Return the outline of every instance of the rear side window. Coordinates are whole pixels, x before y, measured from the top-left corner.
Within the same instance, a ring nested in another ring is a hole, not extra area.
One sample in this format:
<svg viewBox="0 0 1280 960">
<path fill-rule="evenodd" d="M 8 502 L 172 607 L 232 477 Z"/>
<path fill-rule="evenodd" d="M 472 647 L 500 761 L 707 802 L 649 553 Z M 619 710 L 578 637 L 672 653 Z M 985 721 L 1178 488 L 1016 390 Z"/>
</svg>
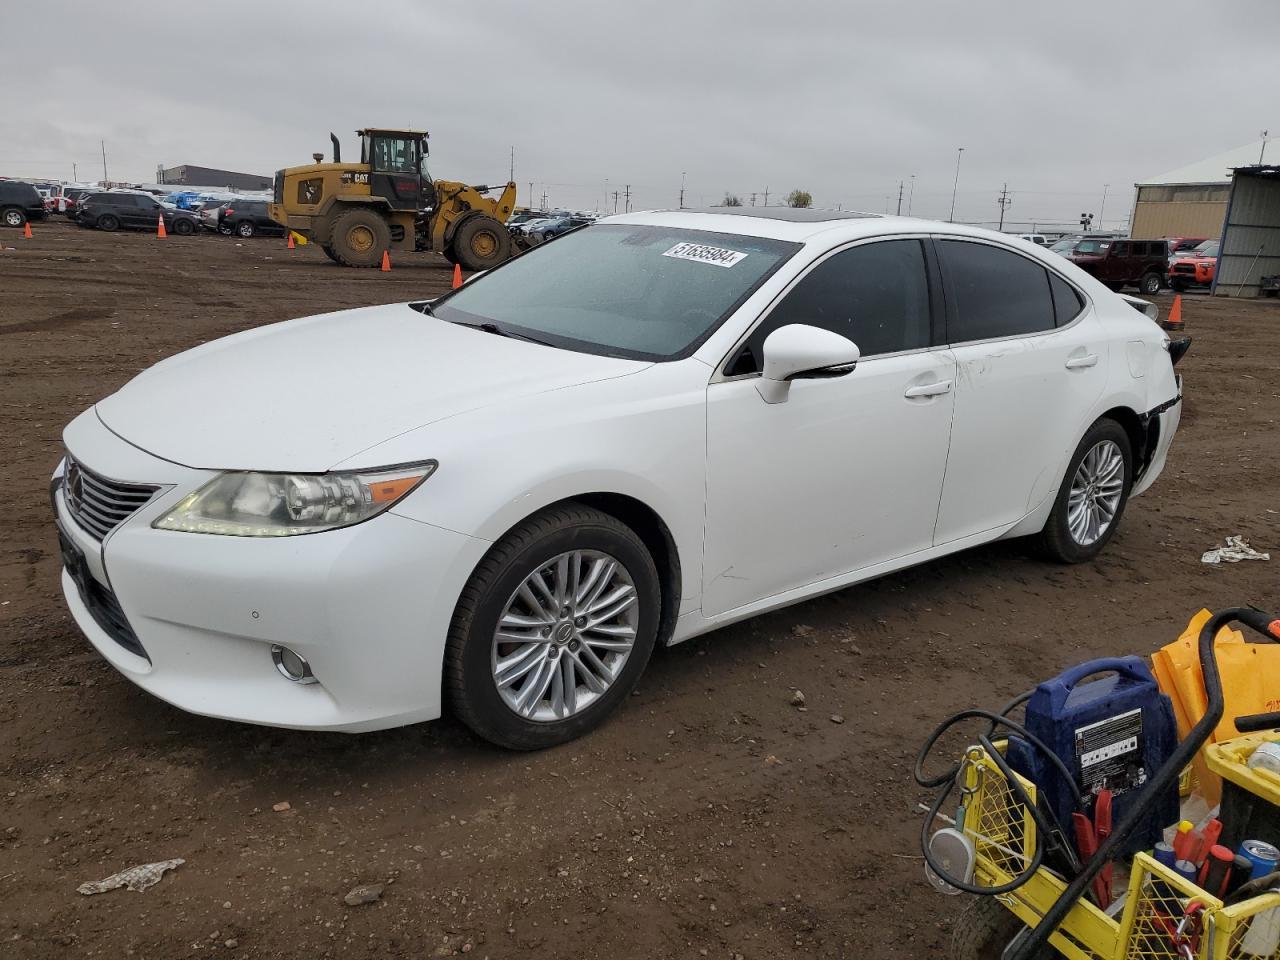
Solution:
<svg viewBox="0 0 1280 960">
<path fill-rule="evenodd" d="M 939 240 L 936 247 L 944 266 L 949 298 L 955 302 L 948 330 L 948 342 L 956 343 L 1028 334 L 1050 330 L 1057 325 L 1055 307 L 1045 269 L 1029 259 L 999 247 L 966 241 Z"/>
<path fill-rule="evenodd" d="M 1072 286 L 1053 272 L 1049 272 L 1049 283 L 1053 301 L 1056 326 L 1062 327 L 1068 324 L 1082 311 L 1084 304 L 1082 298 Z"/>
<path fill-rule="evenodd" d="M 777 328 L 790 324 L 808 324 L 836 332 L 854 342 L 865 357 L 927 347 L 931 345 L 930 305 L 927 275 L 921 240 L 876 241 L 839 252 L 812 268 L 761 323 L 725 371 L 730 375 L 749 374 L 761 370 L 764 340 Z"/>
<path fill-rule="evenodd" d="M 1112 243 L 1110 252 L 1113 257 L 1127 257 L 1131 255 L 1130 243 L 1125 241 L 1117 241 Z"/>
</svg>

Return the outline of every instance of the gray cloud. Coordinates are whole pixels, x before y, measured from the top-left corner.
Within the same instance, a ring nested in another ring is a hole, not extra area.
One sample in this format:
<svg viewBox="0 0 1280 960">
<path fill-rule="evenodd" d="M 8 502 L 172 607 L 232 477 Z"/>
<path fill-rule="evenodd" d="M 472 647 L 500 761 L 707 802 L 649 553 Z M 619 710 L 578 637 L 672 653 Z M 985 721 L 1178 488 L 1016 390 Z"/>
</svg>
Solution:
<svg viewBox="0 0 1280 960">
<path fill-rule="evenodd" d="M 10 0 L 4 16 L 10 44 L 0 128 L 0 173 L 13 175 L 101 177 L 98 141 L 105 138 L 112 178 L 150 181 L 158 164 L 190 163 L 266 173 L 327 149 L 330 128 L 354 150 L 353 130 L 368 123 L 429 128 L 436 176 L 488 182 L 505 180 L 513 144 L 521 203 L 545 191 L 553 205 L 604 206 L 606 195 L 630 183 L 635 207 L 675 205 L 684 171 L 689 203 L 715 203 L 726 191 L 779 197 L 795 186 L 811 190 L 817 203 L 878 211 L 895 205 L 899 181 L 915 175 L 914 214 L 947 217 L 958 145 L 964 148 L 956 217 L 993 220 L 1002 182 L 1013 192 L 1012 220 L 1070 218 L 1097 208 L 1108 183 L 1107 220 L 1127 215 L 1134 181 L 1250 141 L 1268 126 L 1280 136 L 1274 49 L 1280 6 L 1272 0 L 1213 5 L 1169 0 L 1110 3 L 782 3 L 751 0 L 632 4 L 579 2 L 450 4 L 408 2 L 157 2 L 134 0 L 89 5 L 65 0 Z"/>
</svg>

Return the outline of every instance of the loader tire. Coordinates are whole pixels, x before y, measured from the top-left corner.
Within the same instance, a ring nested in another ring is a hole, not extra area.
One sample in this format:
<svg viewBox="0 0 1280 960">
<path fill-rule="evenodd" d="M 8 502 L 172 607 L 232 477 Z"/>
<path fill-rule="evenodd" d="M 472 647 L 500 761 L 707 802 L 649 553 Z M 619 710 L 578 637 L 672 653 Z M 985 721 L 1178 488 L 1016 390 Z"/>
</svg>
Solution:
<svg viewBox="0 0 1280 960">
<path fill-rule="evenodd" d="M 363 207 L 354 207 L 338 216 L 334 222 L 329 242 L 333 258 L 344 266 L 372 268 L 380 265 L 383 253 L 389 250 L 391 239 L 390 226 L 384 218 L 374 210 Z"/>
<path fill-rule="evenodd" d="M 342 263 L 338 258 L 332 247 L 328 244 L 320 244 L 321 248 L 328 258 L 336 263 L 341 264 Z"/>
<path fill-rule="evenodd" d="M 507 228 L 497 220 L 486 215 L 475 215 L 464 221 L 454 233 L 450 247 L 453 260 L 469 272 L 488 270 L 498 265 L 511 256 L 511 239 Z"/>
</svg>

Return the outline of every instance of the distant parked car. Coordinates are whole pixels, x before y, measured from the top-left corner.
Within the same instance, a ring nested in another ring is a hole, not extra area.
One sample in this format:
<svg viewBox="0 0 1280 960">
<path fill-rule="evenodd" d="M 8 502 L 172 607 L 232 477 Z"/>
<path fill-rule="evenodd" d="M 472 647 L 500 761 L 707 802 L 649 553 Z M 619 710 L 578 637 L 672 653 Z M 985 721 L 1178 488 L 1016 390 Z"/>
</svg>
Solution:
<svg viewBox="0 0 1280 960">
<path fill-rule="evenodd" d="M 238 200 L 230 202 L 219 208 L 218 219 L 218 229 L 220 233 L 236 235 L 245 238 L 261 235 L 283 236 L 286 228 L 269 217 L 267 201 Z"/>
<path fill-rule="evenodd" d="M 1202 236 L 1198 237 L 1168 237 L 1164 238 L 1168 244 L 1171 259 L 1181 256 L 1191 256 L 1199 246 L 1211 239 L 1207 237 Z"/>
<path fill-rule="evenodd" d="M 564 233 L 592 222 L 590 219 L 578 216 L 569 216 L 541 222 L 530 227 L 527 231 L 530 240 L 536 243 L 551 239 Z"/>
<path fill-rule="evenodd" d="M 1192 286 L 1211 286 L 1216 273 L 1216 266 L 1220 243 L 1216 240 L 1206 240 L 1197 246 L 1190 254 L 1173 259 L 1168 269 L 1168 284 L 1175 292 L 1181 292 Z"/>
<path fill-rule="evenodd" d="M 30 220 L 40 220 L 45 218 L 46 210 L 43 199 L 37 189 L 30 184 L 17 181 L 0 181 L 0 224 L 9 227 L 21 228 Z"/>
<path fill-rule="evenodd" d="M 1085 237 L 1077 235 L 1071 236 L 1063 237 L 1053 243 L 1049 248 L 1050 251 L 1065 257 L 1069 257 L 1076 247 Z"/>
<path fill-rule="evenodd" d="M 1047 246 L 1049 242 L 1047 238 L 1044 235 L 1035 233 L 1025 233 L 1018 235 L 1021 239 L 1029 241 L 1041 246 Z"/>
<path fill-rule="evenodd" d="M 1160 290 L 1168 269 L 1168 246 L 1165 240 L 1096 239 L 1084 238 L 1069 256 L 1076 265 L 1117 292 L 1127 285 L 1135 285 L 1145 295 L 1152 295 Z"/>
<path fill-rule="evenodd" d="M 196 232 L 198 221 L 194 214 L 165 207 L 154 197 L 144 193 L 114 192 L 93 193 L 80 201 L 77 221 L 81 226 L 110 231 L 121 229 L 156 229 L 160 216 L 164 218 L 166 230 L 178 235 L 190 235 Z"/>
</svg>

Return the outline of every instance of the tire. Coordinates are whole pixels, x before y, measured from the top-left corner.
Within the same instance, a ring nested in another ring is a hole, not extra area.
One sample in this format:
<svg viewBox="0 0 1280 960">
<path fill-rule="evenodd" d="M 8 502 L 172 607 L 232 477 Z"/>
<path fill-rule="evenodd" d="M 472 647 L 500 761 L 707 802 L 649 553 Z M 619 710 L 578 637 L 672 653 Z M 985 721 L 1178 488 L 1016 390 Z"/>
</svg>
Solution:
<svg viewBox="0 0 1280 960">
<path fill-rule="evenodd" d="M 255 229 L 251 221 L 245 220 L 236 225 L 235 232 L 240 238 L 248 239 L 254 237 Z"/>
<path fill-rule="evenodd" d="M 97 218 L 95 225 L 97 228 L 105 231 L 112 232 L 120 228 L 120 224 L 119 219 L 113 215 L 107 214 Z"/>
<path fill-rule="evenodd" d="M 480 214 L 469 217 L 454 232 L 450 245 L 454 261 L 470 272 L 488 270 L 500 264 L 511 256 L 511 236 L 504 224 L 489 216 Z"/>
<path fill-rule="evenodd" d="M 1113 281 L 1103 281 L 1105 286 L 1113 292 L 1118 292 L 1122 291 L 1125 285 L 1123 282 Z"/>
<path fill-rule="evenodd" d="M 1114 420 L 1103 418 L 1093 424 L 1080 442 L 1071 460 L 1049 517 L 1040 535 L 1040 549 L 1049 559 L 1068 564 L 1087 562 L 1097 556 L 1110 540 L 1121 521 L 1133 482 L 1133 457 L 1129 438 L 1125 430 Z M 1073 487 L 1086 482 L 1092 467 L 1082 468 L 1082 464 L 1092 452 L 1098 457 L 1090 463 L 1097 465 L 1103 479 L 1092 481 L 1092 495 L 1098 498 L 1099 506 L 1091 510 L 1087 494 L 1083 507 L 1085 524 L 1083 534 L 1073 531 L 1071 508 L 1073 498 L 1079 503 L 1080 493 L 1073 497 Z M 1112 456 L 1119 456 L 1119 483 L 1118 498 L 1112 506 L 1105 504 L 1115 480 L 1115 464 Z M 1089 519 L 1104 517 L 1109 512 L 1111 517 L 1098 530 L 1088 523 Z"/>
<path fill-rule="evenodd" d="M 217 227 L 217 231 L 220 235 L 227 236 L 231 236 L 234 232 L 232 228 L 228 226 L 220 225 Z"/>
<path fill-rule="evenodd" d="M 462 592 L 449 631 L 445 659 L 445 690 L 456 716 L 481 738 L 514 751 L 541 749 L 578 738 L 596 726 L 628 696 L 644 669 L 656 641 L 662 593 L 654 561 L 638 535 L 615 517 L 570 501 L 547 509 L 522 522 L 488 551 Z M 522 597 L 534 595 L 531 578 L 541 575 L 548 590 L 537 597 L 550 602 L 557 591 L 556 569 L 572 571 L 573 562 L 562 558 L 582 556 L 582 577 L 613 560 L 618 566 L 600 586 L 605 598 L 630 585 L 634 601 L 616 615 L 627 620 L 625 627 L 611 615 L 601 624 L 612 632 L 573 629 L 585 619 L 569 617 L 569 605 L 545 619 Z M 520 662 L 534 665 L 514 672 L 505 692 L 500 691 L 496 676 L 498 656 L 514 657 L 525 650 L 531 655 Z M 502 644 L 495 635 L 500 620 L 509 614 L 527 623 L 512 628 L 520 636 L 515 643 Z M 633 632 L 632 646 L 624 655 L 596 645 L 624 642 L 622 630 Z M 565 689 L 566 671 L 575 692 L 556 711 L 555 692 Z M 529 698 L 528 717 L 516 712 L 521 697 Z M 588 673 L 597 680 L 598 691 L 588 681 Z"/>
<path fill-rule="evenodd" d="M 27 223 L 27 217 L 25 213 L 21 208 L 15 207 L 6 207 L 0 213 L 0 220 L 6 227 L 21 228 Z"/>
<path fill-rule="evenodd" d="M 192 235 L 195 231 L 194 225 L 191 221 L 184 218 L 174 220 L 173 231 L 175 235 L 186 236 Z"/>
<path fill-rule="evenodd" d="M 954 924 L 949 960 L 1001 960 L 1004 950 L 1026 928 L 1021 920 L 994 897 L 984 896 L 970 896 L 968 903 Z M 1047 947 L 1036 954 L 1036 960 L 1050 960 L 1059 956 L 1053 948 Z"/>
<path fill-rule="evenodd" d="M 390 246 L 390 226 L 380 214 L 370 208 L 357 206 L 339 215 L 334 222 L 329 243 L 336 261 L 348 267 L 375 267 L 380 265 L 382 255 Z"/>
<path fill-rule="evenodd" d="M 331 247 L 326 244 L 320 244 L 321 248 L 329 259 L 341 265 L 341 261 L 340 261 Z"/>
<path fill-rule="evenodd" d="M 1179 293 L 1184 292 L 1187 288 L 1187 283 L 1182 280 L 1171 280 L 1169 285 L 1173 291 Z"/>
<path fill-rule="evenodd" d="M 1160 292 L 1161 286 L 1161 278 L 1159 274 L 1155 272 L 1148 272 L 1141 277 L 1138 285 L 1139 291 L 1145 295 L 1154 295 Z"/>
</svg>

